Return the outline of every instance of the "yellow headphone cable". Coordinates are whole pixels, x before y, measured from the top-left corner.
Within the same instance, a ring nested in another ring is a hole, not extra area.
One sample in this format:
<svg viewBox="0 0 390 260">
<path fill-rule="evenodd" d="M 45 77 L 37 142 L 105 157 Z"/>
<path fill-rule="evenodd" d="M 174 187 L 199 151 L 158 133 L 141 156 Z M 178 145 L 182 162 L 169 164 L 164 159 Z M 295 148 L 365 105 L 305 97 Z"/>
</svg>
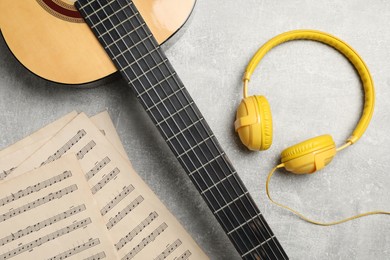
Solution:
<svg viewBox="0 0 390 260">
<path fill-rule="evenodd" d="M 383 214 L 390 215 L 390 212 L 376 210 L 378 211 L 372 211 L 358 214 L 351 217 L 350 217 L 336 221 L 328 222 L 321 222 L 309 219 L 299 212 L 285 205 L 278 202 L 273 199 L 272 198 L 270 194 L 269 184 L 272 177 L 275 171 L 280 168 L 283 168 L 284 166 L 283 164 L 279 164 L 270 171 L 267 177 L 266 184 L 266 193 L 270 201 L 276 205 L 289 211 L 300 217 L 302 219 L 308 222 L 316 225 L 325 226 L 330 226 L 339 224 L 343 223 L 359 218 L 371 215 Z"/>
</svg>

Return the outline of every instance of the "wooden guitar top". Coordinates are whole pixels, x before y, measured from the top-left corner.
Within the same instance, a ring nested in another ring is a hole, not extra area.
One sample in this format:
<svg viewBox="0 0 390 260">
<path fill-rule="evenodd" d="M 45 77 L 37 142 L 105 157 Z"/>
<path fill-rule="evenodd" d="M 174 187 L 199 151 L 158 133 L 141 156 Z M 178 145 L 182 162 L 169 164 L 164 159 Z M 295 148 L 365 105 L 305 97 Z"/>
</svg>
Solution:
<svg viewBox="0 0 390 260">
<path fill-rule="evenodd" d="M 47 80 L 67 84 L 81 84 L 93 82 L 112 74 L 117 71 L 112 62 L 74 6 L 74 1 L 66 0 L 0 0 L 0 26 L 1 32 L 8 46 L 18 60 L 33 73 Z M 171 36 L 185 23 L 195 4 L 195 0 L 133 0 L 159 44 L 163 43 Z"/>
</svg>

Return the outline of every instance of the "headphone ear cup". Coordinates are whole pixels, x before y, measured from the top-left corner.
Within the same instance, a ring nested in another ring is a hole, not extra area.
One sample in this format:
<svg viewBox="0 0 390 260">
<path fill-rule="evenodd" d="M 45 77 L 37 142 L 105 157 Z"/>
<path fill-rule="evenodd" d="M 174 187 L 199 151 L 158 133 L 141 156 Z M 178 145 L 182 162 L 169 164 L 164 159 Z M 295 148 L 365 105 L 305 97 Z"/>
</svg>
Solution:
<svg viewBox="0 0 390 260">
<path fill-rule="evenodd" d="M 304 174 L 313 173 L 316 171 L 321 169 L 331 162 L 336 153 L 336 147 L 335 143 L 330 135 L 323 135 L 316 137 L 312 138 L 305 141 L 297 144 L 286 149 L 281 153 L 281 160 L 287 170 L 293 173 L 300 174 Z"/>
<path fill-rule="evenodd" d="M 269 103 L 265 97 L 263 96 L 255 96 L 261 116 L 262 137 L 262 141 L 260 150 L 265 150 L 269 149 L 272 144 L 273 136 L 273 124 L 271 110 Z"/>
<path fill-rule="evenodd" d="M 236 117 L 235 125 L 235 129 L 238 133 L 241 141 L 248 149 L 256 151 L 257 150 L 265 150 L 269 148 L 272 143 L 272 118 L 269 104 L 265 97 L 261 96 L 251 96 L 242 100 L 237 110 Z"/>
</svg>

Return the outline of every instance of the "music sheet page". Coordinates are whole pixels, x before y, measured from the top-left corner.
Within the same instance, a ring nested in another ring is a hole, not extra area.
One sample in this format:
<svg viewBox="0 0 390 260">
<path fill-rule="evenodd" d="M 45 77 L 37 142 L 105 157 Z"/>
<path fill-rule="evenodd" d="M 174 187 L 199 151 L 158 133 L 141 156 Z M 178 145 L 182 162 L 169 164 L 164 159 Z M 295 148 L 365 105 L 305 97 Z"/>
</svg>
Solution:
<svg viewBox="0 0 390 260">
<path fill-rule="evenodd" d="M 90 117 L 91 120 L 94 124 L 103 134 L 108 140 L 117 150 L 121 155 L 129 161 L 128 155 L 127 154 L 123 146 L 119 136 L 113 123 L 107 111 L 104 111 L 94 116 Z"/>
<path fill-rule="evenodd" d="M 135 172 L 127 161 L 111 144 L 96 127 L 86 115 L 82 113 L 75 118 L 54 137 L 9 175 L 9 178 L 17 176 L 31 169 L 37 168 L 56 160 L 69 153 L 75 153 L 85 174 L 85 178 L 88 182 L 90 190 L 98 204 L 100 212 L 103 217 L 105 226 L 121 259 L 188 259 L 191 255 L 191 259 L 209 259 L 179 223 L 144 182 Z"/>
<path fill-rule="evenodd" d="M 0 151 L 0 183 L 4 179 L 19 165 L 33 153 L 37 150 L 42 146 L 52 137 L 74 118 L 77 116 L 77 112 L 73 111 L 52 123 L 39 130 L 14 144 Z"/>
<path fill-rule="evenodd" d="M 33 171 L 12 179 L 1 185 L 0 194 L 0 259 L 62 259 L 72 256 L 78 259 L 97 259 L 97 257 L 111 259 L 117 258 L 117 254 L 106 230 L 95 201 L 92 196 L 77 159 L 74 155 L 68 155 L 52 163 Z"/>
<path fill-rule="evenodd" d="M 16 143 L 0 151 L 0 183 L 19 165 L 29 157 L 55 135 L 55 134 L 79 114 L 75 111 L 74 111 L 59 119 Z M 119 137 L 111 120 L 107 111 L 104 111 L 90 118 L 91 120 L 123 156 L 128 159 L 127 155 L 123 147 Z"/>
<path fill-rule="evenodd" d="M 25 147 L 40 141 L 44 143 L 53 136 L 61 129 L 79 114 L 75 111 L 73 111 L 49 124 L 28 136 L 21 140 L 0 151 L 0 158 L 6 155 L 14 152 Z"/>
</svg>

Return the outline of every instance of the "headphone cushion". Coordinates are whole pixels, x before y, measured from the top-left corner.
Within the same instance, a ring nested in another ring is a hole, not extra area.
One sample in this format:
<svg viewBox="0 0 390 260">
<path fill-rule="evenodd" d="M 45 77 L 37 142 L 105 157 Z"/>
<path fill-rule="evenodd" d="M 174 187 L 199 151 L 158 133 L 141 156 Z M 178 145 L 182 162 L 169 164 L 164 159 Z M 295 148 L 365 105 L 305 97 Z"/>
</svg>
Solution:
<svg viewBox="0 0 390 260">
<path fill-rule="evenodd" d="M 315 137 L 302 142 L 292 146 L 282 151 L 281 155 L 281 159 L 282 163 L 286 162 L 291 160 L 316 151 L 329 146 L 335 146 L 335 144 L 333 138 L 329 135 L 324 135 L 316 137 Z"/>
<path fill-rule="evenodd" d="M 273 124 L 271 110 L 268 100 L 263 96 L 254 96 L 260 113 L 261 119 L 261 127 L 262 133 L 261 131 L 262 138 L 260 150 L 267 150 L 272 145 L 273 135 Z"/>
</svg>

